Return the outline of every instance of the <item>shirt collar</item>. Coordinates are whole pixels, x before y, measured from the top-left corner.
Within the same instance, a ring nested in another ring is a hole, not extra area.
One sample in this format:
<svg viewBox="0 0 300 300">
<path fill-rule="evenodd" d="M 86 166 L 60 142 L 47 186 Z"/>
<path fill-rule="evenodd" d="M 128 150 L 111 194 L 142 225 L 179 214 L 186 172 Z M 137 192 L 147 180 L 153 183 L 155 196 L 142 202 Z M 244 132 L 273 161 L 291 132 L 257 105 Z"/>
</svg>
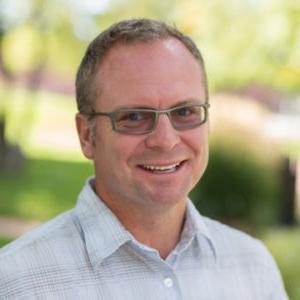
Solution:
<svg viewBox="0 0 300 300">
<path fill-rule="evenodd" d="M 129 241 L 132 241 L 132 236 L 123 226 L 118 219 L 96 194 L 92 187 L 94 183 L 94 178 L 89 178 L 84 187 L 79 195 L 77 204 L 74 211 L 75 215 L 79 221 L 82 231 L 82 235 L 85 242 L 91 264 L 95 267 L 99 264 L 123 245 Z M 191 201 L 189 199 L 187 207 L 185 223 L 180 242 L 174 250 L 177 252 L 182 252 L 187 248 L 195 237 L 201 248 L 206 247 L 207 251 L 211 251 L 216 260 L 217 254 L 215 244 L 203 217 L 199 213 Z"/>
<path fill-rule="evenodd" d="M 99 264 L 106 258 L 116 251 L 118 248 L 131 239 L 131 235 L 123 226 L 117 218 L 105 204 L 101 201 L 92 188 L 94 179 L 90 177 L 79 195 L 77 204 L 74 211 L 82 229 L 83 240 L 84 239 L 91 264 L 95 267 Z"/>
<path fill-rule="evenodd" d="M 206 248 L 205 251 L 213 254 L 215 262 L 217 258 L 217 249 L 216 244 L 206 223 L 204 218 L 195 207 L 191 200 L 189 198 L 187 206 L 185 226 L 183 230 L 182 237 L 186 236 L 186 239 L 193 239 L 195 236 L 199 245 L 202 249 Z"/>
</svg>

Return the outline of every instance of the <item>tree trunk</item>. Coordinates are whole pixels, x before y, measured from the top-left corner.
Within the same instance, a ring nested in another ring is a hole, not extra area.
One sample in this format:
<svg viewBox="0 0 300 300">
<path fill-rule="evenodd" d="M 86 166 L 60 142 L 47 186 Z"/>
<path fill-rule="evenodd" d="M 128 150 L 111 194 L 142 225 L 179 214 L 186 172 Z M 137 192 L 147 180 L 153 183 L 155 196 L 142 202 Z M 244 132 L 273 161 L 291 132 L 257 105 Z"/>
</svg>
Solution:
<svg viewBox="0 0 300 300">
<path fill-rule="evenodd" d="M 281 175 L 282 173 L 282 192 L 281 199 L 282 197 L 281 204 L 281 223 L 284 225 L 292 226 L 296 224 L 295 206 L 295 202 L 296 180 L 296 166 L 294 161 L 289 158 L 285 158 L 283 159 Z"/>
</svg>

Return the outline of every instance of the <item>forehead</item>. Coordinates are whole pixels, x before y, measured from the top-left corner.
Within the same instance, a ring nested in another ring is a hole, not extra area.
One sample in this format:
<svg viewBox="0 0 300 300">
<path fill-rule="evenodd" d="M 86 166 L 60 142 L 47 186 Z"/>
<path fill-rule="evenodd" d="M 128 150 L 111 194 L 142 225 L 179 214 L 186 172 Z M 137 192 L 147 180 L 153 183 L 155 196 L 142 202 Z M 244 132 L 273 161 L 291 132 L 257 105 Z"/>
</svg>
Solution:
<svg viewBox="0 0 300 300">
<path fill-rule="evenodd" d="M 96 90 L 98 87 L 100 96 L 97 101 L 96 106 L 100 105 L 101 109 L 112 109 L 131 106 L 160 107 L 166 107 L 174 105 L 174 101 L 180 101 L 180 102 L 194 98 L 204 98 L 204 89 L 202 77 L 202 71 L 199 63 L 182 43 L 175 39 L 168 39 L 127 45 L 119 44 L 110 49 L 99 68 L 95 78 Z"/>
</svg>

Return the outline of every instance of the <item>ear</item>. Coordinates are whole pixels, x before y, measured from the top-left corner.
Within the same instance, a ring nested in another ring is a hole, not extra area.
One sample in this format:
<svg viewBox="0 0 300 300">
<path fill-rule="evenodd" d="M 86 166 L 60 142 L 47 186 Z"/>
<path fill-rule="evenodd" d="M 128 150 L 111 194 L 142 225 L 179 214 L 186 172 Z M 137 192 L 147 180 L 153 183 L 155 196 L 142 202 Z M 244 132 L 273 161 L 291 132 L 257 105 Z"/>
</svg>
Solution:
<svg viewBox="0 0 300 300">
<path fill-rule="evenodd" d="M 79 138 L 82 151 L 85 157 L 89 159 L 93 159 L 94 155 L 94 151 L 93 140 L 92 132 L 87 119 L 85 116 L 80 113 L 76 113 L 76 125 L 78 136 Z"/>
</svg>

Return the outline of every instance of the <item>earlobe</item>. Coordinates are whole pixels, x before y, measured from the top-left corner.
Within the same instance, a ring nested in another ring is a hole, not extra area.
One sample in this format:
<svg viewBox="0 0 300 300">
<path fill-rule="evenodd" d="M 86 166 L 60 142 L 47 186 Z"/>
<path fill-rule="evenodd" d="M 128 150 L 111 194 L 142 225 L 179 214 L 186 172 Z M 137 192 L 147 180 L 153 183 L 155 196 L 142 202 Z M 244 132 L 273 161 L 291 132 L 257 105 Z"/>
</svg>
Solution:
<svg viewBox="0 0 300 300">
<path fill-rule="evenodd" d="M 89 125 L 88 121 L 86 117 L 80 113 L 76 113 L 76 126 L 79 139 L 82 151 L 85 157 L 89 159 L 93 159 L 93 149 L 94 151 L 93 142 L 92 131 Z"/>
</svg>

